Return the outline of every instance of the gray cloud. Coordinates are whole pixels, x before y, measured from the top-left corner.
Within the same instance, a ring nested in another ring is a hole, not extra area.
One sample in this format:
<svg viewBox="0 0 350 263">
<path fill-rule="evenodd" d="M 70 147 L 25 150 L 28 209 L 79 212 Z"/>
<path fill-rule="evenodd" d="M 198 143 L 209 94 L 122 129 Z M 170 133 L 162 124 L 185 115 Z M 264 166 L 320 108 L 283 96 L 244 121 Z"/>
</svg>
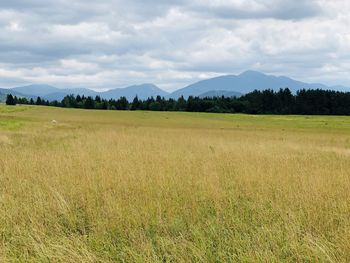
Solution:
<svg viewBox="0 0 350 263">
<path fill-rule="evenodd" d="M 285 20 L 296 19 L 302 19 L 319 15 L 322 11 L 317 1 L 313 0 L 308 1 L 298 0 L 293 1 L 277 0 L 267 0 L 251 1 L 213 1 L 208 5 L 203 5 L 203 1 L 195 1 L 193 5 L 194 9 L 205 13 L 209 16 L 215 15 L 215 16 L 228 19 L 238 19 L 269 18 L 273 18 Z"/>
<path fill-rule="evenodd" d="M 107 0 L 103 1 L 81 0 L 72 1 L 64 0 L 14 0 L 0 2 L 0 86 L 11 86 L 28 83 L 44 83 L 61 86 L 85 86 L 93 88 L 110 88 L 145 82 L 153 82 L 163 88 L 171 90 L 200 79 L 223 74 L 238 73 L 247 69 L 256 69 L 268 73 L 283 74 L 311 81 L 321 81 L 350 85 L 350 79 L 344 72 L 350 69 L 350 33 L 348 29 L 350 5 L 344 0 L 327 1 L 323 0 L 298 1 L 286 0 L 192 0 L 149 1 L 133 0 Z"/>
</svg>

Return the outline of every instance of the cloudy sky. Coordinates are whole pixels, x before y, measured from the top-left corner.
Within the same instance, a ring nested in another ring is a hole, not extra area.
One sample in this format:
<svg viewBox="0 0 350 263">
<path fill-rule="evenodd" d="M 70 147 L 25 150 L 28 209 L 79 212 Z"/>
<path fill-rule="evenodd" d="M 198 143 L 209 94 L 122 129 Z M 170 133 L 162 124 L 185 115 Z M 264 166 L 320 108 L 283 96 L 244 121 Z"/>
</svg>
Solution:
<svg viewBox="0 0 350 263">
<path fill-rule="evenodd" d="M 0 2 L 0 88 L 32 83 L 42 83 L 55 85 L 59 87 L 87 87 L 95 89 L 117 88 L 133 84 L 154 83 L 166 90 L 171 91 L 198 80 L 225 74 L 236 74 L 249 69 L 277 75 L 285 75 L 304 81 L 321 82 L 332 85 L 340 84 L 350 86 L 350 1 L 345 0 L 169 0 L 13 0 Z"/>
</svg>

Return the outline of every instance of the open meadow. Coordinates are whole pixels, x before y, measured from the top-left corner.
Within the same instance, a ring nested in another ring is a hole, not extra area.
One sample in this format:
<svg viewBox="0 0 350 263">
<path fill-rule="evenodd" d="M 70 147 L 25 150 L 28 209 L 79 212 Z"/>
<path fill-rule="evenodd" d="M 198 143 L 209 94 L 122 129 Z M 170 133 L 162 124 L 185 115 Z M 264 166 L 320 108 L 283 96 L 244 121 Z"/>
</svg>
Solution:
<svg viewBox="0 0 350 263">
<path fill-rule="evenodd" d="M 253 115 L 127 111 L 94 111 L 32 106 L 0 106 L 0 262 L 273 262 L 350 262 L 350 117 L 302 116 L 257 116 Z"/>
</svg>

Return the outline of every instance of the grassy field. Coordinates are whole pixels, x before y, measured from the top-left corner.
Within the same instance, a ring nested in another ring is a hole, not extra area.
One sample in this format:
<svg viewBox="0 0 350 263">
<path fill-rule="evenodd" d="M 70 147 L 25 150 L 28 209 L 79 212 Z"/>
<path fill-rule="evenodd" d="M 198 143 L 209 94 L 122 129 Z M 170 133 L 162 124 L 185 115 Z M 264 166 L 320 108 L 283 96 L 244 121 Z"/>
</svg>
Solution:
<svg viewBox="0 0 350 263">
<path fill-rule="evenodd" d="M 303 262 L 350 262 L 350 117 L 272 116 L 259 116 L 224 114 L 94 111 L 24 106 L 8 107 L 2 105 L 0 109 L 0 262 Z"/>
</svg>

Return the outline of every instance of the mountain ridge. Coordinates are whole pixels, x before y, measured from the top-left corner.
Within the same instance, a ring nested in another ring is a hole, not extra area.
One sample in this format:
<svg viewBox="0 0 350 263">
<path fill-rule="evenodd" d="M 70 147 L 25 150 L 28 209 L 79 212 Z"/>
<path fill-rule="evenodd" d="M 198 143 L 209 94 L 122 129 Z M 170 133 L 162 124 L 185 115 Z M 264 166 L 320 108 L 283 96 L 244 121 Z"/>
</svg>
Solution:
<svg viewBox="0 0 350 263">
<path fill-rule="evenodd" d="M 104 99 L 117 99 L 123 96 L 130 101 L 137 95 L 141 99 L 145 99 L 159 95 L 163 97 L 176 99 L 183 95 L 186 99 L 190 96 L 220 96 L 239 96 L 255 90 L 260 90 L 269 89 L 276 90 L 288 87 L 294 94 L 297 90 L 304 89 L 324 89 L 344 91 L 350 91 L 350 89 L 341 85 L 333 86 L 329 86 L 319 83 L 308 83 L 300 81 L 284 76 L 278 76 L 265 74 L 257 71 L 248 70 L 238 75 L 224 75 L 199 81 L 169 93 L 150 83 L 129 86 L 124 88 L 118 88 L 100 92 L 85 88 L 75 88 L 61 89 L 50 85 L 42 84 L 35 84 L 7 89 L 0 89 L 0 94 L 10 93 L 14 95 L 30 98 L 31 97 L 35 98 L 39 96 L 46 100 L 61 100 L 68 94 L 90 96 L 94 97 L 98 95 Z"/>
<path fill-rule="evenodd" d="M 56 100 L 60 101 L 67 95 L 71 94 L 76 95 L 93 96 L 91 97 L 99 96 L 104 99 L 117 99 L 124 96 L 129 100 L 131 100 L 137 95 L 141 99 L 146 99 L 151 96 L 155 97 L 158 95 L 163 96 L 167 96 L 169 93 L 161 89 L 155 85 L 148 83 L 144 83 L 146 84 L 134 85 L 123 88 L 112 89 L 106 91 L 100 92 L 85 88 L 74 88 L 60 89 L 53 86 L 43 84 L 35 85 L 35 84 L 7 89 L 1 89 L 0 93 L 5 94 L 10 94 L 22 97 L 40 97 L 43 99 L 51 101 Z"/>
<path fill-rule="evenodd" d="M 223 90 L 233 92 L 237 92 L 245 94 L 254 90 L 260 90 L 269 89 L 276 90 L 287 87 L 294 93 L 298 90 L 305 88 L 306 89 L 314 89 L 318 88 L 323 89 L 330 89 L 334 90 L 334 87 L 333 87 L 318 83 L 309 83 L 303 82 L 284 76 L 280 76 L 268 75 L 260 72 L 248 70 L 238 75 L 225 75 L 199 81 L 189 85 L 170 94 L 169 97 L 173 98 L 177 98 L 181 96 L 187 97 L 190 96 L 198 96 L 203 93 L 206 92 L 218 90 Z"/>
</svg>

